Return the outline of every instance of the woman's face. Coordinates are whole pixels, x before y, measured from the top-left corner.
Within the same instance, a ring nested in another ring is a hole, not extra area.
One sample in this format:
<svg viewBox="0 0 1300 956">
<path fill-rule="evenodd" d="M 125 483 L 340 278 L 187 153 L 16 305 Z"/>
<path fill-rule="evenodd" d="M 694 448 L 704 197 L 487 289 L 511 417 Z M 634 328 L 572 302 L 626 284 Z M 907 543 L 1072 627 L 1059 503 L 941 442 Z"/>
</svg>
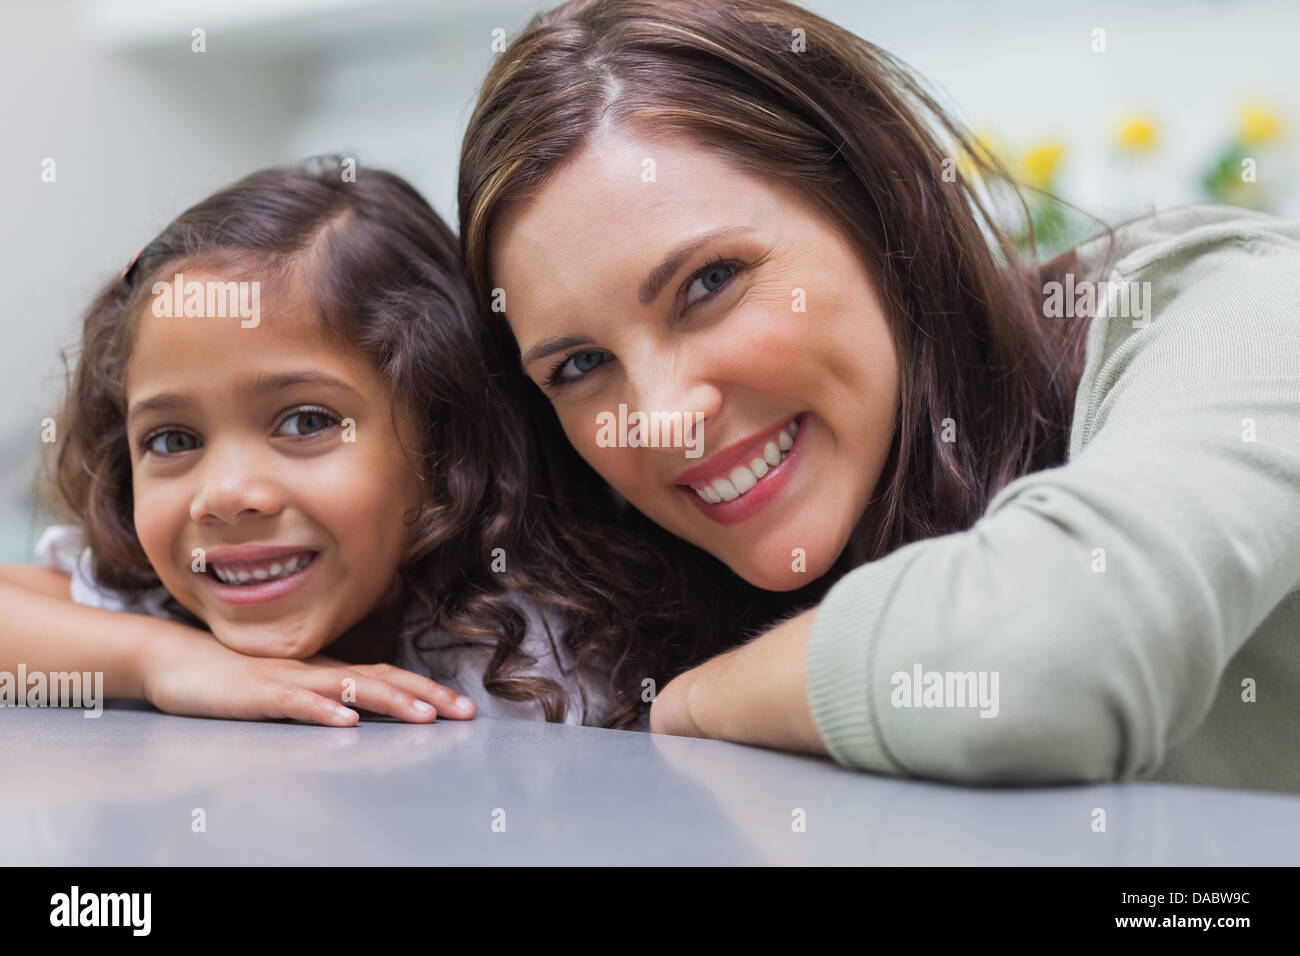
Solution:
<svg viewBox="0 0 1300 956">
<path fill-rule="evenodd" d="M 716 556 L 749 582 L 772 591 L 798 588 L 829 569 L 867 508 L 892 442 L 899 397 L 898 363 L 881 300 L 855 251 L 824 215 L 792 188 L 742 171 L 721 156 L 685 141 L 609 129 L 595 135 L 530 201 L 502 216 L 491 237 L 491 263 L 526 372 L 547 394 L 570 441 L 587 462 L 633 506 L 665 528 Z M 682 415 L 682 431 L 661 427 L 674 412 Z"/>
<path fill-rule="evenodd" d="M 217 640 L 238 651 L 259 656 L 304 658 L 312 656 L 394 594 L 400 559 L 412 536 L 403 514 L 419 504 L 422 486 L 405 449 L 414 447 L 412 421 L 400 416 L 401 437 L 393 425 L 391 389 L 364 357 L 327 339 L 314 316 L 297 306 L 262 310 L 260 324 L 244 329 L 239 318 L 156 316 L 147 306 L 139 319 L 126 379 L 136 532 L 145 553 L 168 592 L 209 626 Z M 185 281 L 220 281 L 222 277 L 196 267 L 184 270 Z"/>
</svg>

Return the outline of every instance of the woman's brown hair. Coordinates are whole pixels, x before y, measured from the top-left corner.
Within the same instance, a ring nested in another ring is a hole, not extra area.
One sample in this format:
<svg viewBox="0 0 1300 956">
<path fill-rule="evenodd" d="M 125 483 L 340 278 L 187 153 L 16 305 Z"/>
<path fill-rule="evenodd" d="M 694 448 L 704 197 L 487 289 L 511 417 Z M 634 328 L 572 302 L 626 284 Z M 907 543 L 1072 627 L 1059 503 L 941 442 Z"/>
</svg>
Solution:
<svg viewBox="0 0 1300 956">
<path fill-rule="evenodd" d="M 783 0 L 573 0 L 533 18 L 491 66 L 464 136 L 458 194 L 462 250 L 469 280 L 504 366 L 518 370 L 518 351 L 502 313 L 491 311 L 493 229 L 508 211 L 530 200 L 598 129 L 626 124 L 654 134 L 678 134 L 716 151 L 744 171 L 794 186 L 852 241 L 882 294 L 900 362 L 901 407 L 889 457 L 872 500 L 836 566 L 816 584 L 784 596 L 786 609 L 814 600 L 845 570 L 916 540 L 970 528 L 997 491 L 1019 475 L 1064 463 L 1087 323 L 1043 319 L 1042 285 L 1076 263 L 1072 255 L 1043 266 L 1017 248 L 1004 221 L 1008 207 L 1029 219 L 1020 191 L 1000 163 L 977 147 L 901 62 L 855 34 Z M 544 395 L 530 383 L 524 387 L 534 426 L 549 449 L 554 485 L 587 489 L 575 520 L 597 523 L 602 482 L 567 444 Z M 697 633 L 696 660 L 739 636 Z M 732 574 L 724 590 L 748 607 L 757 598 Z M 694 547 L 675 552 L 681 567 L 695 569 L 710 560 Z M 958 420 L 959 441 L 944 440 L 946 418 Z M 645 532 L 656 548 L 673 548 L 666 533 Z M 979 180 L 960 174 L 968 163 L 979 170 Z M 622 539 L 615 522 L 604 537 Z"/>
<path fill-rule="evenodd" d="M 224 275 L 253 271 L 273 278 L 280 292 L 304 295 L 326 329 L 370 360 L 420 426 L 421 447 L 408 450 L 425 481 L 426 501 L 409 517 L 413 542 L 401 560 L 399 602 L 375 613 L 330 645 L 326 652 L 356 662 L 392 659 L 395 627 L 415 621 L 415 649 L 429 652 L 473 644 L 493 649 L 483 678 L 486 691 L 511 701 L 537 700 L 548 720 L 562 720 L 570 701 L 560 683 L 527 672 L 536 659 L 522 649 L 529 623 L 515 596 L 530 598 L 544 615 L 565 625 L 570 645 L 588 648 L 578 662 L 585 681 L 597 654 L 614 642 L 621 608 L 586 596 L 599 576 L 587 559 L 569 557 L 563 533 L 534 472 L 538 459 L 513 383 L 494 365 L 461 268 L 456 237 L 413 187 L 393 174 L 364 168 L 345 180 L 343 157 L 319 157 L 302 164 L 256 172 L 187 209 L 141 250 L 131 264 L 100 291 L 85 314 L 81 343 L 61 413 L 53 482 L 62 509 L 83 528 L 98 584 L 131 593 L 161 585 L 136 536 L 133 513 L 132 468 L 126 432 L 124 378 L 136 320 L 147 305 L 152 282 L 192 265 L 221 263 Z M 635 720 L 641 704 L 638 688 L 610 722 Z M 167 606 L 182 620 L 203 626 L 172 599 Z M 652 608 L 641 627 L 657 627 L 666 611 Z"/>
</svg>

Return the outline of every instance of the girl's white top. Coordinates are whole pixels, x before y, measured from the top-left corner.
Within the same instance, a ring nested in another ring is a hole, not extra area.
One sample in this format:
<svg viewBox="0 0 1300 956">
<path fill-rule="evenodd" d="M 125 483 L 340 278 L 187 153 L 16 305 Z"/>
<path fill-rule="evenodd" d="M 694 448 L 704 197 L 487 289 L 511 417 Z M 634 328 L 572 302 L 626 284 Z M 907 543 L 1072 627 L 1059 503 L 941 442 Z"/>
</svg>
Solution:
<svg viewBox="0 0 1300 956">
<path fill-rule="evenodd" d="M 540 705 L 535 701 L 514 702 L 497 697 L 485 691 L 481 678 L 494 649 L 486 646 L 448 647 L 451 639 L 440 632 L 413 638 L 407 634 L 399 642 L 394 665 L 426 676 L 471 698 L 476 703 L 476 716 L 545 719 Z M 34 550 L 39 563 L 70 575 L 70 598 L 78 604 L 175 620 L 179 619 L 166 608 L 170 595 L 162 586 L 134 593 L 118 591 L 99 584 L 94 577 L 92 555 L 80 526 L 56 525 L 45 529 Z M 577 672 L 570 653 L 560 639 L 563 629 L 552 615 L 544 617 L 532 603 L 514 594 L 508 597 L 524 615 L 529 624 L 522 650 L 538 661 L 527 673 L 552 678 L 564 688 L 569 698 L 564 723 L 582 724 L 582 707 Z M 587 681 L 589 724 L 600 725 L 608 711 L 607 674 L 602 673 Z M 648 707 L 634 729 L 648 730 Z"/>
</svg>

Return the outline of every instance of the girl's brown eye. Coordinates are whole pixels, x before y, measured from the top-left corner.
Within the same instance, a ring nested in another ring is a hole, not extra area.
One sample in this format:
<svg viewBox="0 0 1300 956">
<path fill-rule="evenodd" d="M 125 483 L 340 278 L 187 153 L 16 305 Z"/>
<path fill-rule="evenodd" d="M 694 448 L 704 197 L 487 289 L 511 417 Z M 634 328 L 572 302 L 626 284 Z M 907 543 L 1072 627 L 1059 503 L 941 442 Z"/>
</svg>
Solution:
<svg viewBox="0 0 1300 956">
<path fill-rule="evenodd" d="M 301 409 L 286 417 L 280 427 L 279 433 L 299 437 L 303 437 L 320 432 L 337 423 L 338 419 L 321 409 Z M 298 423 L 286 432 L 285 428 L 294 422 Z"/>
<path fill-rule="evenodd" d="M 198 438 L 186 432 L 173 429 L 156 433 L 148 439 L 145 450 L 164 455 L 179 454 L 200 447 Z"/>
</svg>

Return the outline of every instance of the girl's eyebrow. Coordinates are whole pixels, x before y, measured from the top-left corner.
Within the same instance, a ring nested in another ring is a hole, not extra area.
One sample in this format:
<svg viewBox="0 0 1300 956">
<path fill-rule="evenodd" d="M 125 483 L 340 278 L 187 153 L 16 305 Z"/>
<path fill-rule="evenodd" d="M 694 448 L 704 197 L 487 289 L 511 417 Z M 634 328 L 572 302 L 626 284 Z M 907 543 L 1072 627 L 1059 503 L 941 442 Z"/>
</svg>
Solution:
<svg viewBox="0 0 1300 956">
<path fill-rule="evenodd" d="M 254 395 L 270 393 L 301 384 L 312 384 L 341 389 L 360 397 L 354 388 L 340 378 L 318 371 L 305 370 L 281 373 L 260 373 L 250 378 L 241 385 L 241 391 Z M 192 396 L 184 393 L 164 392 L 136 402 L 130 408 L 127 415 L 127 421 L 145 412 L 167 410 L 182 407 L 192 403 Z"/>
</svg>

